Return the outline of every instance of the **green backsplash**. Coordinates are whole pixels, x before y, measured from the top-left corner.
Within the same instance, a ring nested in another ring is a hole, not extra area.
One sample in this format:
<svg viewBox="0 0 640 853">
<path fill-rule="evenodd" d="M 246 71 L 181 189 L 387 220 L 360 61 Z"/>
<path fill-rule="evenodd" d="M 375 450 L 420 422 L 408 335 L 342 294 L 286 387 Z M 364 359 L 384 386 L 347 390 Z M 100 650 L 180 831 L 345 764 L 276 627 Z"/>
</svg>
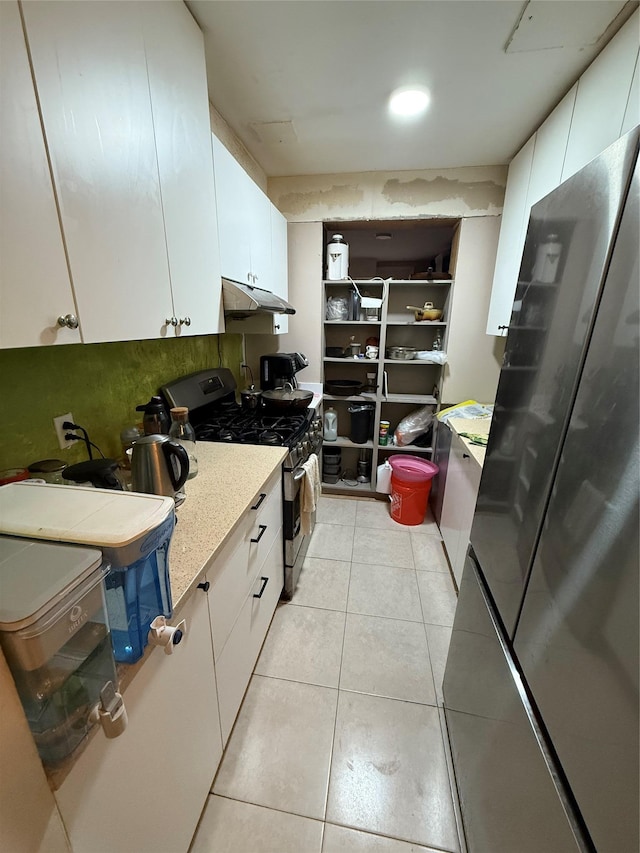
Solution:
<svg viewBox="0 0 640 853">
<path fill-rule="evenodd" d="M 79 441 L 67 450 L 59 449 L 53 423 L 53 417 L 70 412 L 107 457 L 118 457 L 120 453 L 119 433 L 123 427 L 141 421 L 142 413 L 134 411 L 137 405 L 147 402 L 160 386 L 184 374 L 209 367 L 225 366 L 231 369 L 239 386 L 242 355 L 242 336 L 230 334 L 84 345 L 76 345 L 0 350 L 0 399 L 4 400 L 3 411 L 3 433 L 0 445 L 0 469 L 22 467 L 41 459 L 56 457 L 72 463 L 87 459 L 85 445 Z"/>
</svg>

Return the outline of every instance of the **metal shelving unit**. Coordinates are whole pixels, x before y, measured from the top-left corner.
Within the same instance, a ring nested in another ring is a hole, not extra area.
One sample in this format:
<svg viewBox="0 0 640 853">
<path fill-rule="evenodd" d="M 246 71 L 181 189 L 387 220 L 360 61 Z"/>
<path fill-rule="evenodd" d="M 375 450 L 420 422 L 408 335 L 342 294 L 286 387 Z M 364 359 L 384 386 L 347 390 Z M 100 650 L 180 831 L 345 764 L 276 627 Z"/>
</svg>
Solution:
<svg viewBox="0 0 640 853">
<path fill-rule="evenodd" d="M 334 484 L 322 483 L 326 492 L 345 492 L 355 494 L 374 494 L 377 465 L 392 453 L 412 453 L 430 458 L 434 447 L 379 445 L 378 440 L 380 419 L 389 420 L 392 435 L 400 420 L 417 408 L 427 405 L 438 411 L 444 367 L 421 360 L 399 360 L 387 358 L 385 354 L 388 346 L 412 346 L 419 350 L 431 350 L 436 330 L 442 335 L 443 348 L 446 353 L 449 314 L 454 280 L 390 279 L 386 281 L 355 279 L 359 291 L 377 297 L 386 296 L 378 320 L 324 320 L 323 325 L 323 353 L 327 346 L 340 346 L 346 349 L 353 336 L 360 344 L 364 353 L 366 339 L 373 336 L 379 339 L 379 355 L 378 359 L 323 357 L 323 379 L 351 379 L 364 382 L 367 374 L 374 375 L 376 391 L 346 397 L 328 394 L 322 395 L 326 406 L 327 402 L 338 412 L 338 440 L 324 443 L 325 447 L 339 447 L 344 450 L 342 467 L 352 472 L 355 481 L 359 451 L 365 449 L 371 457 L 371 484 L 350 485 L 342 480 Z M 355 444 L 348 436 L 350 429 L 349 404 L 365 402 L 374 404 L 374 438 L 363 444 Z M 443 311 L 442 320 L 417 322 L 405 306 L 411 304 L 419 305 L 429 301 Z M 342 281 L 323 281 L 324 302 L 330 296 L 347 296 L 351 290 L 351 282 L 346 279 Z"/>
</svg>

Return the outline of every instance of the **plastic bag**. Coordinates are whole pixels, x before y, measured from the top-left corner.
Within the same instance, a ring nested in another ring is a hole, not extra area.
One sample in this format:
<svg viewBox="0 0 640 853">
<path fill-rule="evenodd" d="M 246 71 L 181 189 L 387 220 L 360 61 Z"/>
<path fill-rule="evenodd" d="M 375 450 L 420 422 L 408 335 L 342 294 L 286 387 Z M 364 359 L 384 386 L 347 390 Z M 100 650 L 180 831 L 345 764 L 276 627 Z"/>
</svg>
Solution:
<svg viewBox="0 0 640 853">
<path fill-rule="evenodd" d="M 343 297 L 330 297 L 327 299 L 326 312 L 326 320 L 330 321 L 347 320 L 349 315 L 349 303 L 347 299 Z"/>
<path fill-rule="evenodd" d="M 457 417 L 467 419 L 478 419 L 492 416 L 493 412 L 493 407 L 486 407 L 474 400 L 468 400 L 461 403 L 443 410 L 437 416 L 439 421 L 446 423 L 451 417 Z"/>
<path fill-rule="evenodd" d="M 447 354 L 443 351 L 418 351 L 415 355 L 415 359 L 429 363 L 443 365 L 447 363 Z"/>
<path fill-rule="evenodd" d="M 434 419 L 433 406 L 427 405 L 413 412 L 402 420 L 398 425 L 394 433 L 395 444 L 398 446 L 406 446 L 412 443 L 414 439 L 426 432 Z"/>
</svg>

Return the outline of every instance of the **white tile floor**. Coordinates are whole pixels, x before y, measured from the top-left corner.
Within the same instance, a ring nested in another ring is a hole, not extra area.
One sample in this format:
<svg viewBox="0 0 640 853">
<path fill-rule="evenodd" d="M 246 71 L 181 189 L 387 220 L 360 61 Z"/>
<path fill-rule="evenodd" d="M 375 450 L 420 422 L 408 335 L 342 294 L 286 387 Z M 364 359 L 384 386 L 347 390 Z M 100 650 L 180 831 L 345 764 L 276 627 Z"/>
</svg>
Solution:
<svg viewBox="0 0 640 853">
<path fill-rule="evenodd" d="M 460 851 L 442 732 L 441 685 L 455 607 L 455 593 L 435 522 L 429 515 L 422 526 L 408 528 L 392 521 L 385 502 L 322 497 L 317 522 L 293 601 L 278 606 L 192 846 L 192 853 L 336 853 L 342 851 L 393 853 Z"/>
</svg>

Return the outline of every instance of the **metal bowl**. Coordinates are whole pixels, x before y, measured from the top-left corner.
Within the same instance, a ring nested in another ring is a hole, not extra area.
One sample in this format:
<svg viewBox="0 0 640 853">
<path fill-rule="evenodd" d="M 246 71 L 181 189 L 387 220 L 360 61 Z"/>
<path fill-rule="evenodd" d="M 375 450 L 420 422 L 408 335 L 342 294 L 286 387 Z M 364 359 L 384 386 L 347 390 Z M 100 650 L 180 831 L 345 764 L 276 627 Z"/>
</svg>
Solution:
<svg viewBox="0 0 640 853">
<path fill-rule="evenodd" d="M 386 348 L 386 358 L 393 360 L 414 360 L 416 351 L 415 347 L 394 346 Z"/>
</svg>

